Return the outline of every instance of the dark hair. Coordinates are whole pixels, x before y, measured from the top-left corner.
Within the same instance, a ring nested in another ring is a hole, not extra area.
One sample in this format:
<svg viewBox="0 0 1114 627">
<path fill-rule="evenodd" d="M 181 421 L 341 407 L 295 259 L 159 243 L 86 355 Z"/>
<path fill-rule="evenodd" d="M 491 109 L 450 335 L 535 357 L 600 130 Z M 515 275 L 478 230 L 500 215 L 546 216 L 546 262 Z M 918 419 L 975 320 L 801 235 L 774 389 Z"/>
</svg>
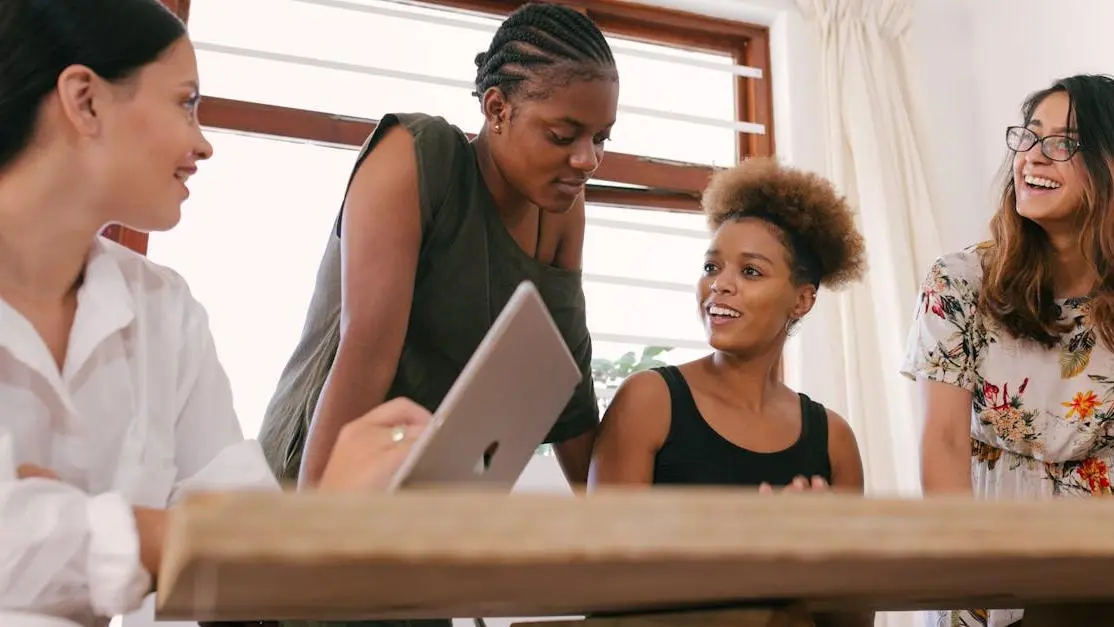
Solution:
<svg viewBox="0 0 1114 627">
<path fill-rule="evenodd" d="M 715 172 L 704 193 L 702 203 L 710 228 L 717 229 L 726 222 L 757 218 L 776 228 L 783 244 L 789 252 L 794 283 L 835 288 L 861 277 L 866 267 L 864 240 L 855 225 L 852 211 L 830 182 L 815 174 L 787 167 L 770 158 L 749 159 L 736 167 Z"/>
<path fill-rule="evenodd" d="M 0 0 L 0 168 L 7 166 L 26 146 L 33 134 L 42 102 L 55 88 L 59 75 L 70 65 L 84 65 L 106 80 L 119 81 L 127 79 L 137 70 L 155 60 L 172 44 L 183 36 L 187 30 L 181 20 L 156 0 Z"/>
<path fill-rule="evenodd" d="M 518 8 L 500 25 L 487 51 L 477 55 L 475 59 L 477 70 L 474 95 L 481 98 L 490 87 L 499 87 L 509 97 L 525 83 L 530 83 L 526 97 L 545 98 L 551 87 L 576 79 L 587 80 L 617 77 L 614 59 L 609 45 L 596 24 L 583 13 L 561 5 L 545 3 L 530 3 Z M 533 81 L 543 70 L 548 72 L 543 83 Z"/>
<path fill-rule="evenodd" d="M 1098 275 L 1094 299 L 1088 304 L 1089 318 L 1106 346 L 1114 349 L 1114 206 L 1114 78 L 1104 75 L 1077 75 L 1055 81 L 1050 87 L 1031 94 L 1021 106 L 1022 118 L 1027 125 L 1042 101 L 1053 93 L 1066 93 L 1069 100 L 1069 125 L 1076 129 L 1080 147 L 1079 153 L 1086 171 L 1083 194 L 1077 220 L 1079 249 Z M 1048 236 L 1040 226 L 1017 213 L 1011 151 L 1004 172 L 1000 206 L 990 222 L 991 242 L 980 249 L 984 271 L 980 292 L 980 309 L 1015 338 L 1033 340 L 1047 347 L 1054 347 L 1062 334 L 1074 327 L 1074 321 L 1060 321 L 1061 311 L 1055 300 L 1055 291 L 1050 260 L 1053 254 Z"/>
</svg>

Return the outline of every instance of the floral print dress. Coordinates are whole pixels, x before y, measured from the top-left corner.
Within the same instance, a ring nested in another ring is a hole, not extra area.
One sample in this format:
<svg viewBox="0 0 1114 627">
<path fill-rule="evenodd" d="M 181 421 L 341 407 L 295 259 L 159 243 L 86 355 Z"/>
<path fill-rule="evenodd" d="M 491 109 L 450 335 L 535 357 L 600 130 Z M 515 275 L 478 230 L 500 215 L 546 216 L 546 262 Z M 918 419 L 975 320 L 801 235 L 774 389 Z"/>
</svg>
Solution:
<svg viewBox="0 0 1114 627">
<path fill-rule="evenodd" d="M 982 272 L 977 246 L 939 258 L 930 270 L 922 288 L 901 373 L 912 379 L 920 377 L 969 389 L 973 396 L 970 430 L 973 491 L 977 498 L 1042 498 L 1111 496 L 1111 472 L 1114 456 L 1114 355 L 1101 344 L 1087 319 L 1088 298 L 1058 299 L 1062 318 L 1075 325 L 1052 350 L 1031 342 L 1015 339 L 976 311 Z M 966 610 L 934 613 L 934 625 L 941 627 L 1004 627 L 1022 619 L 1021 610 Z"/>
</svg>

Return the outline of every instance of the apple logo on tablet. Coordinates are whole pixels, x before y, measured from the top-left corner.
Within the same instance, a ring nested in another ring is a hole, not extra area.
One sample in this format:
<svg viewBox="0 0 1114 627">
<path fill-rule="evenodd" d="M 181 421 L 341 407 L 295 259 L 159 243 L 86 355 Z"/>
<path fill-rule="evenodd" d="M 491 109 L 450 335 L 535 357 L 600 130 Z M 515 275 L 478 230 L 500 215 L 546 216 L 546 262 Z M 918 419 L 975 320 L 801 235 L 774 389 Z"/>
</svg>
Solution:
<svg viewBox="0 0 1114 627">
<path fill-rule="evenodd" d="M 500 444 L 496 441 L 491 443 L 484 451 L 481 457 L 477 462 L 473 472 L 477 475 L 481 475 L 490 469 L 493 458 Z"/>
</svg>

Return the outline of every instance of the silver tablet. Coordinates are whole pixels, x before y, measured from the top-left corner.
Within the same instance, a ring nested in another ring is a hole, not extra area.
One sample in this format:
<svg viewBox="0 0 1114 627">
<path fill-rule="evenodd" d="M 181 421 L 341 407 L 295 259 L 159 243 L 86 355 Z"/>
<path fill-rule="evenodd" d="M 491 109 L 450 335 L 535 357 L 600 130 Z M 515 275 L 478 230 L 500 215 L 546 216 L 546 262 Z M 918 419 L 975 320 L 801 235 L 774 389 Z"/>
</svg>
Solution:
<svg viewBox="0 0 1114 627">
<path fill-rule="evenodd" d="M 581 378 L 577 365 L 534 285 L 524 281 L 516 290 L 434 414 L 432 422 L 392 480 L 391 489 L 447 485 L 470 485 L 511 489 L 571 398 Z"/>
</svg>

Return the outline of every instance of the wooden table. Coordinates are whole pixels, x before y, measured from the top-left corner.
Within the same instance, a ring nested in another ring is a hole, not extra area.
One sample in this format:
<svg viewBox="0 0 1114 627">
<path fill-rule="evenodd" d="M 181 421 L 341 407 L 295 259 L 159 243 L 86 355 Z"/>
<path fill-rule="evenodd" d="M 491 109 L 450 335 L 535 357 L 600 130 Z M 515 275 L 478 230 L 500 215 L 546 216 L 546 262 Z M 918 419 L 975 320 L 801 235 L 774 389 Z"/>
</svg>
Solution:
<svg viewBox="0 0 1114 627">
<path fill-rule="evenodd" d="M 195 495 L 174 512 L 169 525 L 158 593 L 159 616 L 164 619 L 239 620 L 262 618 L 309 618 L 313 619 L 556 616 L 603 612 L 634 612 L 625 623 L 689 625 L 694 614 L 649 614 L 654 609 L 690 609 L 705 626 L 718 622 L 714 606 L 751 606 L 746 612 L 733 611 L 732 625 L 812 624 L 779 603 L 793 603 L 810 611 L 891 610 L 973 607 L 1003 608 L 1114 602 L 1114 499 L 1046 502 L 977 502 L 969 499 L 887 500 L 830 494 L 762 495 L 736 490 L 656 489 L 594 493 L 589 496 L 417 491 L 388 495 L 271 494 L 240 493 Z"/>
</svg>

